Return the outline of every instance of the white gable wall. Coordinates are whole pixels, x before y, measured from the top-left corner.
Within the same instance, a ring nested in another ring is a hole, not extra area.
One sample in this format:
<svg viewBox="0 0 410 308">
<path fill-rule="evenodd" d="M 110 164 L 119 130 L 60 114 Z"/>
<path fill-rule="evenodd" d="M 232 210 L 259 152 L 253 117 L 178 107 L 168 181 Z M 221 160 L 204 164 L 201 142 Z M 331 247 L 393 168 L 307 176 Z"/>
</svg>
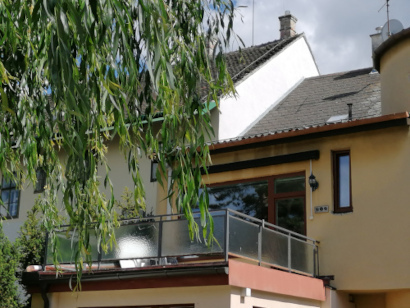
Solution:
<svg viewBox="0 0 410 308">
<path fill-rule="evenodd" d="M 319 72 L 309 47 L 303 35 L 271 59 L 236 85 L 237 97 L 230 97 L 222 98 L 220 104 L 220 111 L 217 136 L 219 140 L 234 138 L 241 135 L 264 114 L 280 101 L 283 96 L 302 79 L 314 76 L 318 76 Z"/>
</svg>

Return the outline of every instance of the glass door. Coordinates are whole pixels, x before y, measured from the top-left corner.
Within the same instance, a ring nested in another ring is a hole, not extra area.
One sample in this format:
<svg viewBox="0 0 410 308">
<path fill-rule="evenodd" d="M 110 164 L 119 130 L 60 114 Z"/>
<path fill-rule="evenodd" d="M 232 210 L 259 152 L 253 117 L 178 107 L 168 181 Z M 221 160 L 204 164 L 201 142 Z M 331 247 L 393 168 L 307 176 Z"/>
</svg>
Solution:
<svg viewBox="0 0 410 308">
<path fill-rule="evenodd" d="M 275 199 L 275 215 L 276 225 L 293 231 L 301 234 L 305 234 L 305 198 L 303 197 L 296 197 L 292 198 Z"/>
<path fill-rule="evenodd" d="M 304 235 L 306 234 L 305 213 L 305 175 L 304 174 L 287 175 L 274 177 L 273 182 L 274 182 L 273 205 L 269 210 L 269 221 L 279 226 Z"/>
</svg>

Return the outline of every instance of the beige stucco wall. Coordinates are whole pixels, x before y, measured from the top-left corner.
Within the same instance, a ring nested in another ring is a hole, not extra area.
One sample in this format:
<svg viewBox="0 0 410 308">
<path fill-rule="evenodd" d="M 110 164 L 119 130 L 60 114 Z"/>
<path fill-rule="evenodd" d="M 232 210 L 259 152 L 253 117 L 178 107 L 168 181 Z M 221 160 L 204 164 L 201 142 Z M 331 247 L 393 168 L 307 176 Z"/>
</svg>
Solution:
<svg viewBox="0 0 410 308">
<path fill-rule="evenodd" d="M 409 59 L 410 49 L 410 36 L 406 40 L 402 41 L 388 50 L 382 57 L 380 63 L 381 85 L 382 113 L 385 114 L 395 113 L 405 111 L 410 111 L 410 63 Z"/>
<path fill-rule="evenodd" d="M 149 289 L 132 290 L 100 291 L 78 292 L 80 293 L 69 292 L 55 293 L 49 294 L 50 308 L 96 307 L 113 307 L 155 305 L 188 304 L 194 304 L 196 308 L 251 308 L 255 307 L 272 308 L 317 308 L 321 307 L 321 303 L 316 301 L 256 291 L 252 290 L 251 296 L 242 296 L 242 288 L 227 286 L 209 286 L 207 287 L 188 287 Z M 42 308 L 43 304 L 42 299 L 38 293 L 33 297 L 32 304 L 32 308 Z"/>
<path fill-rule="evenodd" d="M 402 291 L 390 292 L 386 293 L 385 299 L 386 303 L 386 308 L 406 308 L 410 307 L 410 291 L 408 290 L 400 290 Z"/>
<path fill-rule="evenodd" d="M 320 150 L 320 159 L 313 162 L 313 171 L 320 185 L 318 190 L 313 193 L 313 206 L 330 205 L 330 213 L 313 214 L 313 220 L 307 219 L 307 235 L 320 241 L 320 275 L 334 275 L 336 279 L 330 283 L 339 290 L 349 291 L 372 290 L 391 290 L 410 287 L 410 276 L 407 271 L 410 254 L 410 246 L 406 244 L 410 239 L 410 209 L 408 197 L 410 166 L 410 143 L 408 126 L 315 139 L 263 148 L 213 156 L 214 164 L 246 160 L 311 150 Z M 353 212 L 344 214 L 333 214 L 333 199 L 331 150 L 350 149 L 351 157 L 352 196 Z M 230 180 L 245 179 L 302 171 L 309 175 L 309 161 L 299 162 L 209 175 L 205 180 L 209 183 L 225 182 Z M 306 207 L 307 218 L 310 214 L 310 189 L 306 189 Z"/>
<path fill-rule="evenodd" d="M 115 199 L 120 200 L 126 186 L 132 191 L 133 189 L 133 183 L 131 175 L 128 170 L 128 166 L 126 157 L 120 149 L 118 143 L 118 139 L 115 139 L 111 142 L 107 143 L 108 149 L 106 156 L 110 169 L 110 178 L 114 188 L 114 193 Z M 3 222 L 3 228 L 6 235 L 10 240 L 14 241 L 21 226 L 27 218 L 27 213 L 32 207 L 36 198 L 41 197 L 41 194 L 35 194 L 31 183 L 26 182 L 21 190 L 20 195 L 19 217 L 12 219 Z M 164 210 L 159 209 L 160 214 L 166 214 L 166 201 L 162 200 L 167 196 L 156 187 L 161 186 L 156 182 L 150 182 L 151 162 L 148 158 L 141 156 L 139 163 L 140 171 L 145 188 L 146 206 L 147 213 L 157 214 L 157 203 L 165 203 Z M 100 183 L 101 190 L 108 198 L 110 195 L 110 190 L 104 188 L 103 184 L 106 173 L 104 166 L 98 166 L 98 173 L 100 177 Z M 61 150 L 59 156 L 63 166 L 67 156 Z M 62 195 L 60 192 L 59 199 L 62 200 Z M 63 215 L 65 213 L 61 206 Z"/>
<path fill-rule="evenodd" d="M 53 293 L 49 295 L 50 303 L 50 308 L 96 307 L 111 307 L 132 306 L 155 305 L 184 304 L 195 304 L 195 308 L 224 307 L 229 307 L 229 287 L 214 286 L 209 287 L 165 288 L 155 289 L 125 290 L 113 291 L 95 291 L 74 293 L 74 292 Z M 37 306 L 32 305 L 33 308 L 42 308 L 40 300 L 35 302 Z"/>
</svg>

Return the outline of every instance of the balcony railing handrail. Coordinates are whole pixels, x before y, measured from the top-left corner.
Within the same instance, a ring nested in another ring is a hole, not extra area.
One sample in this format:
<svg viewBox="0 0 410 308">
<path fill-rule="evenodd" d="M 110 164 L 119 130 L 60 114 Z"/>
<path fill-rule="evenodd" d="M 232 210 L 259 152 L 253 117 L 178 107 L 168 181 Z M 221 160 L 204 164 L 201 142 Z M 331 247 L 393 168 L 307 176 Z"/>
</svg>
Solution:
<svg viewBox="0 0 410 308">
<path fill-rule="evenodd" d="M 316 244 L 319 242 L 314 239 L 309 237 L 290 230 L 268 222 L 265 220 L 256 218 L 234 210 L 228 208 L 228 209 L 211 210 L 208 212 L 212 214 L 220 212 L 224 213 L 228 212 L 237 216 L 265 225 L 275 229 L 276 230 L 281 231 L 287 234 L 292 235 L 298 238 L 308 240 Z M 151 222 L 148 220 L 160 221 L 164 218 L 169 218 L 176 217 L 184 219 L 183 214 L 171 213 L 173 214 L 164 214 L 151 216 L 130 218 L 125 218 L 118 221 L 121 223 L 133 221 L 144 223 Z M 58 231 L 62 231 L 62 229 L 72 227 L 69 225 L 62 225 Z M 200 213 L 195 213 L 194 211 L 193 215 L 200 215 Z M 89 225 L 91 226 L 97 223 L 91 223 Z"/>
<path fill-rule="evenodd" d="M 268 222 L 242 213 L 231 209 L 226 209 L 227 212 L 240 216 L 247 219 L 248 220 L 252 220 L 261 224 L 263 224 L 270 227 L 287 234 L 292 235 L 300 239 L 302 239 L 307 240 L 313 242 L 315 245 L 319 242 L 314 239 L 309 237 L 290 230 L 279 226 Z M 218 210 L 221 211 L 226 211 L 224 210 Z"/>
</svg>

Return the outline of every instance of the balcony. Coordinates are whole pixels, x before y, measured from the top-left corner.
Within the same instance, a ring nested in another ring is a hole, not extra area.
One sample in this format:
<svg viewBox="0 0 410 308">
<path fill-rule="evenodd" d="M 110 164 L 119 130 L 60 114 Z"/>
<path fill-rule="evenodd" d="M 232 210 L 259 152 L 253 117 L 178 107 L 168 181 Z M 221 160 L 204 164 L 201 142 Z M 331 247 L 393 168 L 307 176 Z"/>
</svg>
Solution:
<svg viewBox="0 0 410 308">
<path fill-rule="evenodd" d="M 93 268 L 102 271 L 106 269 L 133 269 L 137 270 L 161 267 L 173 267 L 196 264 L 228 262 L 230 258 L 269 267 L 310 276 L 317 276 L 318 249 L 316 241 L 304 236 L 232 210 L 211 211 L 214 225 L 214 240 L 211 245 L 207 244 L 202 235 L 201 226 L 199 231 L 200 237 L 191 241 L 189 236 L 188 221 L 178 215 L 167 215 L 157 216 L 141 219 L 134 219 L 122 221 L 121 225 L 116 231 L 116 239 L 117 243 L 112 250 L 105 253 L 99 249 L 96 237 L 91 236 Z M 57 231 L 57 243 L 59 247 L 58 261 L 60 270 L 71 272 L 74 268 L 73 263 L 77 248 L 75 232 L 64 230 Z M 47 247 L 44 268 L 52 268 L 53 259 L 50 243 Z M 200 217 L 195 217 L 196 221 L 200 227 Z M 91 235 L 95 235 L 95 230 L 90 229 Z"/>
</svg>

